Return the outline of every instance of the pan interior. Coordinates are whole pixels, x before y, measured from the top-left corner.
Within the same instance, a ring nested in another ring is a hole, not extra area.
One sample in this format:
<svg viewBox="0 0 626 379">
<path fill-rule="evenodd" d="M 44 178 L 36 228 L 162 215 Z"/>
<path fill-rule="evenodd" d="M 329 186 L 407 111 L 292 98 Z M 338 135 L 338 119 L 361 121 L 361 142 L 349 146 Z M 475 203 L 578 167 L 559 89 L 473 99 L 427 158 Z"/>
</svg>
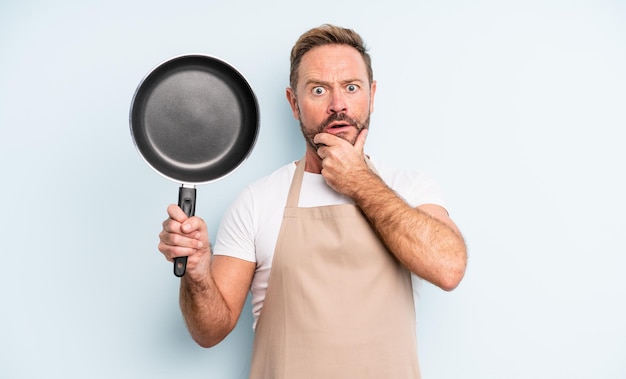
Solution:
<svg viewBox="0 0 626 379">
<path fill-rule="evenodd" d="M 186 56 L 164 63 L 151 72 L 144 80 L 136 93 L 131 114 L 131 127 L 137 148 L 149 165 L 168 178 L 185 183 L 203 183 L 218 179 L 235 169 L 246 159 L 256 140 L 258 124 L 258 108 L 256 100 L 247 82 L 234 68 L 219 60 L 206 56 Z"/>
</svg>

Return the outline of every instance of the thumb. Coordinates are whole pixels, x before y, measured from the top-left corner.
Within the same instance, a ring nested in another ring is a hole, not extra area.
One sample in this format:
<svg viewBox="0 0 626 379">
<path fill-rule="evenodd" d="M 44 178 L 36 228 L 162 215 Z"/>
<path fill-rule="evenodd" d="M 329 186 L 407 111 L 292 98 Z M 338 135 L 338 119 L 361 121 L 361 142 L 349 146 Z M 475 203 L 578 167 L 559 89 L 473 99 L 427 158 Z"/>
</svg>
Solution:
<svg viewBox="0 0 626 379">
<path fill-rule="evenodd" d="M 167 211 L 169 217 L 174 220 L 180 223 L 182 223 L 188 219 L 188 217 L 185 213 L 178 205 L 172 204 L 168 206 Z"/>
</svg>

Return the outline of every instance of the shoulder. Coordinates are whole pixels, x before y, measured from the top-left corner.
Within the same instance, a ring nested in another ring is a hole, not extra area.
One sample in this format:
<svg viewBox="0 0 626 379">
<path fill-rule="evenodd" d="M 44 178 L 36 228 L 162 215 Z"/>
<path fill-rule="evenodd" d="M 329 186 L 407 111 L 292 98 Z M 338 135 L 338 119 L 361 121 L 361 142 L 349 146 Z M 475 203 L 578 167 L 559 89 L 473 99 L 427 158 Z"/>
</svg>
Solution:
<svg viewBox="0 0 626 379">
<path fill-rule="evenodd" d="M 244 209 L 252 215 L 257 215 L 261 214 L 268 209 L 274 208 L 275 202 L 288 193 L 289 186 L 295 170 L 295 165 L 291 162 L 277 169 L 269 175 L 262 177 L 247 185 L 235 200 L 231 207 L 231 212 L 236 212 L 239 210 Z"/>
<path fill-rule="evenodd" d="M 435 179 L 427 172 L 414 169 L 403 169 L 394 167 L 376 159 L 372 158 L 371 161 L 374 166 L 385 183 L 402 197 L 410 204 L 415 207 L 424 204 L 435 204 L 445 206 L 444 198 L 441 190 Z"/>
<path fill-rule="evenodd" d="M 221 220 L 216 237 L 216 243 L 213 251 L 215 255 L 227 255 L 253 262 L 257 261 L 256 250 L 256 244 L 259 238 L 263 238 L 261 231 L 266 230 L 268 226 L 275 225 L 276 221 L 280 222 L 281 212 L 288 190 L 291 178 L 295 170 L 290 167 L 291 163 L 280 168 L 272 173 L 253 182 L 244 188 L 239 194 L 224 214 Z"/>
<path fill-rule="evenodd" d="M 271 189 L 277 186 L 281 187 L 285 185 L 290 183 L 295 171 L 295 164 L 291 162 L 277 169 L 270 174 L 259 179 L 251 183 L 247 186 L 247 190 L 253 193 L 257 194 L 261 193 L 270 192 L 271 194 Z"/>
</svg>

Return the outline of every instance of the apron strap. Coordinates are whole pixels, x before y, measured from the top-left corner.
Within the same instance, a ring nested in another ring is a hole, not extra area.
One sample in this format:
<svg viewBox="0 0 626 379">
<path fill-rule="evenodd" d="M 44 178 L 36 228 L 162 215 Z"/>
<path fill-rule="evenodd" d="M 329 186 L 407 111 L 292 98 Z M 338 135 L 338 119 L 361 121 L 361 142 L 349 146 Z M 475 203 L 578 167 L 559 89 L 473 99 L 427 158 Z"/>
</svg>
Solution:
<svg viewBox="0 0 626 379">
<path fill-rule="evenodd" d="M 297 208 L 298 206 L 301 189 L 302 181 L 304 175 L 306 163 L 304 156 L 303 158 L 296 162 L 296 168 L 292 182 L 290 188 L 288 195 L 286 206 L 288 208 Z M 374 166 L 368 156 L 365 156 L 365 160 L 368 167 L 377 175 L 380 175 Z"/>
<path fill-rule="evenodd" d="M 297 208 L 298 206 L 301 187 L 304 174 L 305 163 L 305 159 L 304 157 L 296 163 L 296 168 L 287 199 L 286 208 Z"/>
</svg>

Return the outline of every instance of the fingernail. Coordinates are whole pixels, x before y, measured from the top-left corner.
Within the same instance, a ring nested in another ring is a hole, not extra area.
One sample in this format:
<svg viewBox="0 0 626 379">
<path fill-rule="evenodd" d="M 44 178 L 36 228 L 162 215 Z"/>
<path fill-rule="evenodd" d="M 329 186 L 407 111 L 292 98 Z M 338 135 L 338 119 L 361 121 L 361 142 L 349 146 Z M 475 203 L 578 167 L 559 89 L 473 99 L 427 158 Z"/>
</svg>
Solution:
<svg viewBox="0 0 626 379">
<path fill-rule="evenodd" d="M 188 231 L 191 227 L 190 224 L 185 223 L 185 224 L 182 225 L 182 227 L 184 231 Z"/>
</svg>

